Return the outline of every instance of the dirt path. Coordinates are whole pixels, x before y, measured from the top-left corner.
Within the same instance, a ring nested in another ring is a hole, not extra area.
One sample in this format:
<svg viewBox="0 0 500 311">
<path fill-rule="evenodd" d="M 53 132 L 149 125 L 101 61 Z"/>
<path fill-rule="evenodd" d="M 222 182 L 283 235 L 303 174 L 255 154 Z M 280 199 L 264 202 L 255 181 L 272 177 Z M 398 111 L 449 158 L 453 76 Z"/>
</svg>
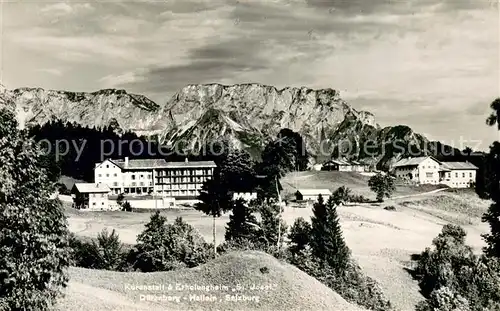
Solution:
<svg viewBox="0 0 500 311">
<path fill-rule="evenodd" d="M 402 199 L 413 197 L 423 196 L 440 192 L 449 189 L 447 188 L 439 188 L 441 189 L 436 189 L 431 191 L 420 193 L 408 195 L 398 196 L 390 198 L 393 200 Z"/>
</svg>

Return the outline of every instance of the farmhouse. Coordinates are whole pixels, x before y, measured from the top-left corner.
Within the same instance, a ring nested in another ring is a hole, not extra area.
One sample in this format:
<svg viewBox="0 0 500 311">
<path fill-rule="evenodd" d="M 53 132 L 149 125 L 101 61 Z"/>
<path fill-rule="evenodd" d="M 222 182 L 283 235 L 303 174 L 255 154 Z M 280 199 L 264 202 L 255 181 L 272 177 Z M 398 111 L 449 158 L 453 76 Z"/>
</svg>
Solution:
<svg viewBox="0 0 500 311">
<path fill-rule="evenodd" d="M 399 161 L 392 166 L 393 171 L 397 178 L 420 184 L 439 184 L 440 180 L 439 170 L 442 164 L 442 163 L 433 157 L 428 156 L 426 157 L 404 158 Z"/>
<path fill-rule="evenodd" d="M 138 195 L 151 194 L 180 199 L 188 200 L 197 198 L 204 182 L 212 177 L 214 169 L 217 165 L 212 161 L 188 161 L 187 159 L 183 162 L 168 162 L 163 159 L 130 159 L 127 157 L 118 160 L 108 159 L 101 163 L 97 163 L 94 170 L 95 183 L 102 183 L 109 186 L 113 195 L 123 193 L 127 195 Z"/>
<path fill-rule="evenodd" d="M 406 158 L 399 161 L 392 166 L 393 173 L 397 176 L 395 177 L 418 184 L 443 184 L 453 188 L 461 188 L 470 187 L 474 182 L 476 178 L 476 172 L 478 168 L 467 162 L 441 162 L 431 156 L 426 157 Z"/>
<path fill-rule="evenodd" d="M 326 189 L 298 189 L 295 194 L 296 200 L 299 201 L 315 201 L 317 200 L 319 195 L 321 194 L 324 200 L 326 201 L 332 194 L 330 190 Z"/>
<path fill-rule="evenodd" d="M 110 209 L 108 197 L 111 191 L 107 185 L 100 183 L 75 183 L 71 191 L 73 199 L 73 208 L 87 210 L 106 210 Z"/>
<path fill-rule="evenodd" d="M 349 163 L 345 161 L 341 160 L 332 160 L 325 162 L 322 167 L 322 170 L 329 171 L 352 171 L 352 165 Z"/>
</svg>

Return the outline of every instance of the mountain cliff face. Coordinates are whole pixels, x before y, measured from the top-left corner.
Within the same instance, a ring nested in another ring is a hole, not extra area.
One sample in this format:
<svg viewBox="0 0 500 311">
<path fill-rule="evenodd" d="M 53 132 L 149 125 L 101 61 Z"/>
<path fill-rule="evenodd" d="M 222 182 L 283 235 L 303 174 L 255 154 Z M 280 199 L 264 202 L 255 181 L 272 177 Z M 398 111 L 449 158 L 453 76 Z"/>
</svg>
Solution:
<svg viewBox="0 0 500 311">
<path fill-rule="evenodd" d="M 58 119 L 69 122 L 75 122 L 84 126 L 100 128 L 117 123 L 121 129 L 134 131 L 147 129 L 151 131 L 151 125 L 158 116 L 155 112 L 159 111 L 159 106 L 144 96 L 140 95 L 130 94 L 123 90 L 106 89 L 91 93 L 47 90 L 39 88 L 21 88 L 10 91 L 6 91 L 0 96 L 6 101 L 10 101 L 14 103 L 18 118 L 21 127 L 28 126 L 32 124 L 44 124 L 54 119 Z"/>
<path fill-rule="evenodd" d="M 401 141 L 402 150 L 408 150 L 409 146 L 421 146 L 427 143 L 426 139 L 405 126 L 381 128 L 371 113 L 354 109 L 341 99 L 338 92 L 332 89 L 315 90 L 303 87 L 299 88 L 289 87 L 279 90 L 272 86 L 257 84 L 222 85 L 218 84 L 187 85 L 175 95 L 164 105 L 160 106 L 142 95 L 130 94 L 123 90 L 107 89 L 91 93 L 46 90 L 39 88 L 23 88 L 10 91 L 0 86 L 0 107 L 5 106 L 15 110 L 21 126 L 45 123 L 55 119 L 77 123 L 84 126 L 100 128 L 110 125 L 142 135 L 157 135 L 164 144 L 176 145 L 195 152 L 219 138 L 225 138 L 236 147 L 248 150 L 257 157 L 267 141 L 274 139 L 281 129 L 287 128 L 299 133 L 303 138 L 310 153 L 319 161 L 329 158 L 331 154 L 354 159 L 367 159 L 383 167 L 396 160 L 399 150 L 390 142 Z M 374 147 L 367 151 L 366 147 L 368 140 Z M 346 141 L 350 148 L 344 150 Z"/>
<path fill-rule="evenodd" d="M 240 141 L 241 145 L 247 145 L 251 143 L 262 143 L 267 139 L 275 137 L 281 128 L 288 128 L 302 135 L 308 147 L 314 154 L 323 139 L 336 133 L 336 128 L 348 117 L 363 125 L 379 129 L 372 114 L 367 112 L 359 112 L 348 105 L 341 99 L 337 91 L 330 89 L 315 90 L 307 88 L 286 88 L 279 90 L 272 86 L 256 84 L 242 84 L 229 86 L 217 84 L 188 85 L 176 94 L 167 103 L 164 108 L 166 118 L 161 119 L 162 125 L 156 126 L 167 128 L 163 135 L 165 141 L 174 142 L 176 137 L 181 137 L 188 141 L 198 141 L 202 138 L 215 136 L 217 132 L 213 130 L 213 126 L 206 126 L 206 122 L 199 122 L 195 120 L 206 120 L 206 114 L 210 111 L 218 111 L 220 124 L 225 124 L 224 128 L 239 134 L 232 137 L 243 140 L 239 137 L 261 137 L 260 140 Z"/>
</svg>

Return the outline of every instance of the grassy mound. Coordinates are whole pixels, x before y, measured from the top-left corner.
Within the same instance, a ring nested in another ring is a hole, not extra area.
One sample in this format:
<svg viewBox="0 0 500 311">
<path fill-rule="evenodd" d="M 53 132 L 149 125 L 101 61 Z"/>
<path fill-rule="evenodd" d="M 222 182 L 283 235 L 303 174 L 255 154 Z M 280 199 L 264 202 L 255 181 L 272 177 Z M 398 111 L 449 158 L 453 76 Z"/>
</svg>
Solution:
<svg viewBox="0 0 500 311">
<path fill-rule="evenodd" d="M 325 310 L 334 311 L 364 310 L 350 304 L 334 292 L 313 278 L 293 266 L 279 261 L 268 254 L 252 251 L 230 253 L 200 267 L 160 273 L 125 273 L 77 268 L 70 268 L 70 279 L 65 298 L 60 301 L 58 310 L 86 311 L 99 310 L 118 310 L 122 311 L 143 310 L 262 310 Z M 141 301 L 145 294 L 164 299 L 156 301 Z M 148 286 L 152 288 L 133 289 L 133 286 Z M 218 290 L 213 288 L 205 289 L 201 286 L 209 287 L 220 286 Z M 172 290 L 168 289 L 171 284 Z"/>
</svg>

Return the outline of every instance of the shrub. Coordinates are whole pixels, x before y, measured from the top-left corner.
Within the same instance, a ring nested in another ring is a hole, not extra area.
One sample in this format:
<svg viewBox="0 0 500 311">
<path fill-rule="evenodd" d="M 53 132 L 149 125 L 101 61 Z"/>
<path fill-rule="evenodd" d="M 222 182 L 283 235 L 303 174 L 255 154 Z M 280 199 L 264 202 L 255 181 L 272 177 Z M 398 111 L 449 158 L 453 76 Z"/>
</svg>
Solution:
<svg viewBox="0 0 500 311">
<path fill-rule="evenodd" d="M 124 194 L 122 193 L 121 192 L 118 196 L 116 201 L 119 206 L 123 206 L 122 205 L 124 201 Z"/>
<path fill-rule="evenodd" d="M 122 210 L 123 211 L 130 212 L 132 211 L 132 207 L 130 203 L 127 201 L 125 201 L 125 202 L 121 204 Z"/>
<path fill-rule="evenodd" d="M 91 248 L 91 255 L 93 258 L 93 264 L 90 268 L 98 269 L 111 270 L 117 270 L 121 267 L 124 253 L 122 251 L 123 246 L 119 239 L 119 237 L 114 228 L 111 233 L 105 228 L 98 234 L 97 241 L 92 241 Z"/>
<path fill-rule="evenodd" d="M 352 194 L 354 195 L 350 195 L 348 200 L 349 202 L 360 203 L 368 203 L 372 201 L 370 199 L 363 196 L 364 195 L 360 195 Z"/>
<path fill-rule="evenodd" d="M 137 238 L 138 243 L 128 255 L 128 259 L 132 268 L 145 272 L 162 271 L 166 271 L 173 270 L 180 267 L 193 267 L 206 262 L 213 257 L 212 246 L 204 241 L 200 234 L 191 226 L 183 221 L 179 216 L 173 224 L 167 224 L 167 219 L 157 211 L 151 217 L 150 222 L 146 224 L 146 228 Z"/>
<path fill-rule="evenodd" d="M 71 190 L 67 188 L 67 186 L 63 183 L 57 183 L 56 186 L 59 193 L 59 194 L 66 195 L 71 195 Z"/>
<path fill-rule="evenodd" d="M 465 298 L 458 294 L 448 287 L 443 287 L 435 291 L 434 291 L 429 299 L 418 304 L 415 311 L 471 311 L 470 303 Z"/>
<path fill-rule="evenodd" d="M 395 207 L 391 205 L 392 206 L 388 206 L 384 207 L 384 210 L 392 211 L 396 211 L 396 208 Z"/>
</svg>

